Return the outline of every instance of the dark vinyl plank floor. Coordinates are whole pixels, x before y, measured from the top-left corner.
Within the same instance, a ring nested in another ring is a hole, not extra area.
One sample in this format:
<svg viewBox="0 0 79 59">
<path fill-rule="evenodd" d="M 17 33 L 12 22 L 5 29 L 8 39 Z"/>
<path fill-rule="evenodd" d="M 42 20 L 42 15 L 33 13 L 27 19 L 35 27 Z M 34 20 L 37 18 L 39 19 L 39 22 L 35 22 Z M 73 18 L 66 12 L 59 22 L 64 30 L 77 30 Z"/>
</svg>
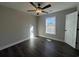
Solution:
<svg viewBox="0 0 79 59">
<path fill-rule="evenodd" d="M 31 39 L 18 44 L 13 46 L 0 51 L 0 57 L 78 57 L 79 55 L 79 51 L 73 48 L 67 44 L 62 42 L 56 41 L 54 40 L 48 41 L 47 38 L 39 37 L 36 39 Z"/>
</svg>

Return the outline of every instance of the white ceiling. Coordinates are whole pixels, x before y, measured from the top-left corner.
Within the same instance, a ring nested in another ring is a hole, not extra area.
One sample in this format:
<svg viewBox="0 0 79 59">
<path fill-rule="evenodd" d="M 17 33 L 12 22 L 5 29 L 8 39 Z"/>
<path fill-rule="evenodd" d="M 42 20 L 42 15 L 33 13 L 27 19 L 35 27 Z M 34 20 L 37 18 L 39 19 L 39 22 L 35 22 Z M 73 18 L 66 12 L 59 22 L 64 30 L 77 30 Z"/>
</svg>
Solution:
<svg viewBox="0 0 79 59">
<path fill-rule="evenodd" d="M 79 3 L 79 2 L 41 2 L 41 7 L 42 7 L 48 4 L 52 4 L 50 5 L 53 6 L 45 10 L 46 11 L 50 13 L 51 13 L 63 10 L 70 8 L 76 7 Z M 21 11 L 34 15 L 37 15 L 33 12 L 27 12 L 27 10 L 36 9 L 28 2 L 0 2 L 0 5 L 3 5 L 7 7 L 15 9 Z M 42 13 L 41 15 L 43 15 Z"/>
</svg>

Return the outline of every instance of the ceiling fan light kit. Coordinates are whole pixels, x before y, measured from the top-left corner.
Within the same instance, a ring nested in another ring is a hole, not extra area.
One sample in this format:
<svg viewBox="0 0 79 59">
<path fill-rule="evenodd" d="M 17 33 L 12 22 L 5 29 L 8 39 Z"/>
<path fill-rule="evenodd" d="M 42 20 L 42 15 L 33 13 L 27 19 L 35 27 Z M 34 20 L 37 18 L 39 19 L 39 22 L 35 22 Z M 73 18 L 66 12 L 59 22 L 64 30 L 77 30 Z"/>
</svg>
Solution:
<svg viewBox="0 0 79 59">
<path fill-rule="evenodd" d="M 40 9 L 36 9 L 36 13 L 41 13 L 43 11 Z"/>
</svg>

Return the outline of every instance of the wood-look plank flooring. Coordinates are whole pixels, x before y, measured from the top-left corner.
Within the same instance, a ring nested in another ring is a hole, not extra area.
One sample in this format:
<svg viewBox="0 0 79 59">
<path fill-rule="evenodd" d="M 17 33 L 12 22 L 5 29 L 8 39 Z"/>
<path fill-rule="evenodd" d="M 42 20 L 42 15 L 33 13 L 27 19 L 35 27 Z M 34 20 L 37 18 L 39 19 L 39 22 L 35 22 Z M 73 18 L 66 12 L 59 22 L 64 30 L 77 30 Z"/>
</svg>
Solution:
<svg viewBox="0 0 79 59">
<path fill-rule="evenodd" d="M 67 44 L 62 42 L 56 41 L 54 40 L 48 41 L 47 38 L 39 37 L 36 39 L 30 39 L 18 44 L 13 46 L 0 51 L 0 57 L 78 57 L 79 55 L 79 51 L 73 48 Z"/>
</svg>

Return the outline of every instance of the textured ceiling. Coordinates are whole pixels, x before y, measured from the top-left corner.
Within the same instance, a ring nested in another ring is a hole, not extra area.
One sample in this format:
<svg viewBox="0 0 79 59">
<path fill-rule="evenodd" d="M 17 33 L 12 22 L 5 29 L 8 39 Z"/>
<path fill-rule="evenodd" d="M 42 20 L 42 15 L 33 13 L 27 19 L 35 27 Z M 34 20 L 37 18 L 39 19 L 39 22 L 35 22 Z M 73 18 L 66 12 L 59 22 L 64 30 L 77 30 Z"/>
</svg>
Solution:
<svg viewBox="0 0 79 59">
<path fill-rule="evenodd" d="M 41 3 L 41 7 L 43 7 L 48 4 L 52 4 L 50 5 L 53 6 L 44 10 L 48 12 L 51 13 L 63 10 L 70 8 L 76 7 L 78 3 L 79 2 L 39 2 Z M 36 9 L 28 2 L 0 2 L 0 5 L 3 5 L 7 7 L 15 9 L 21 11 L 34 15 L 36 15 L 36 13 L 32 12 L 27 12 L 27 10 Z M 34 3 L 37 4 L 37 2 Z M 43 14 L 44 13 L 40 14 L 43 15 Z"/>
</svg>

